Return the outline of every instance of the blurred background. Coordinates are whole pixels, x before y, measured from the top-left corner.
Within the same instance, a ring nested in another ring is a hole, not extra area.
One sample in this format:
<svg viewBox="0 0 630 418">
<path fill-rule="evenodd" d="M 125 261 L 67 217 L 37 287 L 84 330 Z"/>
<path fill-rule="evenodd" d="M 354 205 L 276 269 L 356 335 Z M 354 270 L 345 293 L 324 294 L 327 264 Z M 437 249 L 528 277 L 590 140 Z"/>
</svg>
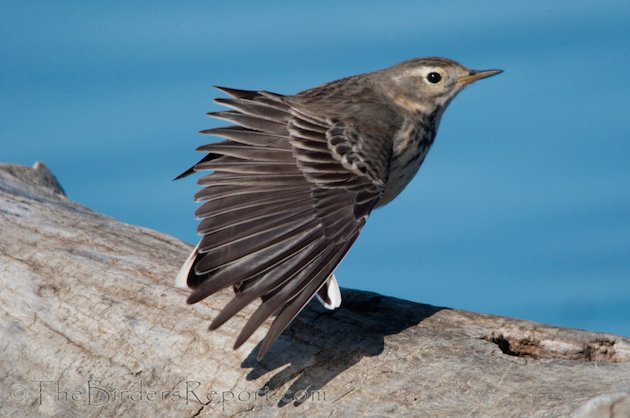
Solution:
<svg viewBox="0 0 630 418">
<path fill-rule="evenodd" d="M 290 94 L 344 76 L 380 69 L 413 57 L 445 56 L 474 69 L 502 68 L 505 74 L 475 84 L 457 97 L 444 115 L 436 143 L 414 181 L 393 203 L 373 214 L 360 239 L 336 273 L 343 287 L 368 290 L 420 302 L 630 336 L 630 1 L 436 2 L 402 1 L 230 1 L 151 2 L 25 1 L 3 0 L 0 8 L 0 161 L 29 165 L 42 160 L 55 173 L 71 199 L 122 221 L 152 228 L 192 243 L 196 242 L 193 193 L 198 189 L 192 177 L 174 183 L 171 179 L 202 157 L 193 150 L 210 139 L 196 133 L 220 124 L 204 116 L 215 109 L 213 84 Z"/>
</svg>

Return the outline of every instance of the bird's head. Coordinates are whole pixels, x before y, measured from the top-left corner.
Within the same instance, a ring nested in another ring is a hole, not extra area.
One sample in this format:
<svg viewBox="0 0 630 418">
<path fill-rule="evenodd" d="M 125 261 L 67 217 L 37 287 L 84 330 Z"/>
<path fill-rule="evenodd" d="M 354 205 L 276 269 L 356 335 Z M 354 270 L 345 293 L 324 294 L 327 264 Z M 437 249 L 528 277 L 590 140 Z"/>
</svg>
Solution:
<svg viewBox="0 0 630 418">
<path fill-rule="evenodd" d="M 400 106 L 413 113 L 417 112 L 430 114 L 436 111 L 444 110 L 452 98 L 466 86 L 478 80 L 501 73 L 501 70 L 488 70 L 480 71 L 470 70 L 454 61 L 442 58 L 423 58 L 406 61 L 377 73 L 381 83 L 385 88 L 385 93 L 393 99 Z"/>
</svg>

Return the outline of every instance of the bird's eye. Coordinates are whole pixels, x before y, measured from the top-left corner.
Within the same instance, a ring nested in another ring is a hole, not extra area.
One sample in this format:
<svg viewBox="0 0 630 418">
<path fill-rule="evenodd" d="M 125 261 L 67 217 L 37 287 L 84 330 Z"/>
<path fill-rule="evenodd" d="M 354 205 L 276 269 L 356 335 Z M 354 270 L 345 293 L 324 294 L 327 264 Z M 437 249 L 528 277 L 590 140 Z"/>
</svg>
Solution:
<svg viewBox="0 0 630 418">
<path fill-rule="evenodd" d="M 439 73 L 435 72 L 431 72 L 427 75 L 427 79 L 430 83 L 435 84 L 441 81 L 442 77 Z"/>
</svg>

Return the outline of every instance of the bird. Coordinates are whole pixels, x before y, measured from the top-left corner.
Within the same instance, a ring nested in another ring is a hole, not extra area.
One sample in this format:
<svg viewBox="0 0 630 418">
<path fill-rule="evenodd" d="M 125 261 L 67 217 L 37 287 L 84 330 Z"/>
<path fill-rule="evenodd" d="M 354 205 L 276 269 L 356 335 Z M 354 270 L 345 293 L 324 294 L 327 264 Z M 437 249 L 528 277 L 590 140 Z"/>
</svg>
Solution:
<svg viewBox="0 0 630 418">
<path fill-rule="evenodd" d="M 235 340 L 234 349 L 240 347 L 269 317 L 275 316 L 258 349 L 257 360 L 261 360 L 284 330 L 315 296 L 330 310 L 341 305 L 341 294 L 334 271 L 354 243 L 372 210 L 386 205 L 402 191 L 418 171 L 434 141 L 442 115 L 453 97 L 473 82 L 499 74 L 501 70 L 472 71 L 451 59 L 431 57 L 410 59 L 385 69 L 343 78 L 289 96 L 262 90 L 245 90 L 214 86 L 229 97 L 215 99 L 216 103 L 228 109 L 207 114 L 232 125 L 205 130 L 200 133 L 224 139 L 196 148 L 207 155 L 175 179 L 199 172 L 207 173 L 197 180 L 202 188 L 194 196 L 196 201 L 203 202 L 195 211 L 200 239 L 176 277 L 176 286 L 192 289 L 186 303 L 194 304 L 225 288 L 233 287 L 234 296 L 210 323 L 209 330 L 216 329 L 249 304 L 261 300 Z"/>
</svg>

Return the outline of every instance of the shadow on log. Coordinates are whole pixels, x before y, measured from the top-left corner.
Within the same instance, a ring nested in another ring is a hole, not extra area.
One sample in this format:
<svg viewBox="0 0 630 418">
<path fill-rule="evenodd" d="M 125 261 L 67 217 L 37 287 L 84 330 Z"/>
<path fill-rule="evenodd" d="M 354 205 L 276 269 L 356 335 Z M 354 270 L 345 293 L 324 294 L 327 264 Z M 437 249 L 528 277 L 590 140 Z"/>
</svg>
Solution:
<svg viewBox="0 0 630 418">
<path fill-rule="evenodd" d="M 0 343 L 4 359 L 0 364 L 0 416 L 147 416 L 156 415 L 201 416 L 231 415 L 252 416 L 472 416 L 491 417 L 528 416 L 629 417 L 630 413 L 630 341 L 618 336 L 557 328 L 526 321 L 435 307 L 344 288 L 342 308 L 331 312 L 311 304 L 285 332 L 262 362 L 255 361 L 256 343 L 265 334 L 268 322 L 238 351 L 231 350 L 234 339 L 255 306 L 249 307 L 214 333 L 206 331 L 209 322 L 230 299 L 227 291 L 191 307 L 185 304 L 187 292 L 173 287 L 173 278 L 191 248 L 183 242 L 154 231 L 118 222 L 68 200 L 58 182 L 42 163 L 31 168 L 5 164 L 0 166 Z"/>
</svg>

